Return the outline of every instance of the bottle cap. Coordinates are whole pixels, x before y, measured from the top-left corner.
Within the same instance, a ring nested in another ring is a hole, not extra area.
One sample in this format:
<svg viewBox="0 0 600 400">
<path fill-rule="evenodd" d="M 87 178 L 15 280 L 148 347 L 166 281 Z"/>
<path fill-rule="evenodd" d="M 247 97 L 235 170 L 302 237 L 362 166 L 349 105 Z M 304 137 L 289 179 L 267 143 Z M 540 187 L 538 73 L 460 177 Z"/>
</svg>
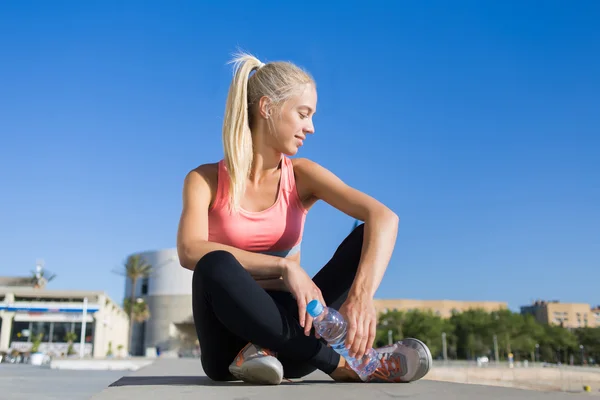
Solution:
<svg viewBox="0 0 600 400">
<path fill-rule="evenodd" d="M 317 300 L 315 299 L 308 303 L 307 307 L 307 311 L 313 318 L 317 317 L 323 312 L 324 308 L 322 304 Z"/>
</svg>

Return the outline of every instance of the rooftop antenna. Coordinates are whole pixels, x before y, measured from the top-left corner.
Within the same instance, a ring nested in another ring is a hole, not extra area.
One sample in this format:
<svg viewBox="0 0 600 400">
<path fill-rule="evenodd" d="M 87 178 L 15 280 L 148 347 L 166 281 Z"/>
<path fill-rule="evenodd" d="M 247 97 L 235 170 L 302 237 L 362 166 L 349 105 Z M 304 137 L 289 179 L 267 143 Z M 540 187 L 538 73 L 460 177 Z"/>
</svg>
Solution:
<svg viewBox="0 0 600 400">
<path fill-rule="evenodd" d="M 43 259 L 37 259 L 36 262 L 36 272 L 35 274 L 37 279 L 39 280 L 43 275 L 43 270 L 45 263 Z"/>
</svg>

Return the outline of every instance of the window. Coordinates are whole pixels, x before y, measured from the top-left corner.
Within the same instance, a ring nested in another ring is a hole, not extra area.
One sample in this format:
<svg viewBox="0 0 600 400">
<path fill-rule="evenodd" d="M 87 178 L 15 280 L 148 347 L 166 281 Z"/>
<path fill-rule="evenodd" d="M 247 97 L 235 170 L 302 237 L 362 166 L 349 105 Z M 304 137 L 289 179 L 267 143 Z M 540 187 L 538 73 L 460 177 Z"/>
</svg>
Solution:
<svg viewBox="0 0 600 400">
<path fill-rule="evenodd" d="M 92 343 L 93 341 L 93 327 L 94 323 L 92 322 L 86 322 L 85 337 L 85 343 Z M 82 323 L 78 322 L 74 324 L 74 332 L 76 333 L 77 339 L 76 337 L 76 342 L 80 342 L 81 338 L 81 333 Z"/>
<path fill-rule="evenodd" d="M 31 337 L 32 339 L 38 335 L 39 333 L 43 334 L 42 342 L 49 342 L 50 340 L 50 332 L 51 322 L 37 321 L 33 321 L 35 322 L 31 322 Z"/>
<path fill-rule="evenodd" d="M 11 339 L 10 340 L 12 343 L 13 341 L 20 342 L 29 342 L 30 330 L 29 332 L 30 326 L 30 322 L 14 321 L 12 327 Z"/>
<path fill-rule="evenodd" d="M 54 322 L 53 324 L 52 343 L 64 343 L 68 341 L 65 338 L 66 334 L 72 330 L 73 326 L 73 322 Z"/>
<path fill-rule="evenodd" d="M 148 278 L 144 278 L 142 282 L 141 289 L 141 295 L 147 295 L 148 291 L 148 289 L 149 283 Z"/>
</svg>

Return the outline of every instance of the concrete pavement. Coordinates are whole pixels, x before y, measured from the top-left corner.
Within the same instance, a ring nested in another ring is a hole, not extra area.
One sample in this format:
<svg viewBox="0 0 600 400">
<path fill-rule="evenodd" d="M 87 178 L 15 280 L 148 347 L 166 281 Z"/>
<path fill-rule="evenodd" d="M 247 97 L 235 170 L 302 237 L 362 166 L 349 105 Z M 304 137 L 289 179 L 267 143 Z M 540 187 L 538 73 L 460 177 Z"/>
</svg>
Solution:
<svg viewBox="0 0 600 400">
<path fill-rule="evenodd" d="M 590 393 L 583 394 L 536 391 L 468 384 L 461 384 L 424 380 L 407 384 L 381 384 L 335 383 L 326 375 L 320 372 L 316 372 L 298 381 L 290 383 L 285 382 L 278 386 L 258 386 L 246 384 L 242 382 L 214 382 L 205 376 L 199 360 L 195 359 L 160 359 L 152 364 L 121 378 L 99 393 L 90 398 L 94 400 L 169 399 L 231 399 L 244 400 L 257 399 L 266 400 L 283 398 L 287 400 L 336 398 L 347 399 L 382 399 L 403 398 L 447 400 L 468 398 L 494 400 L 535 400 L 539 399 L 550 400 L 589 398 L 595 395 Z"/>
<path fill-rule="evenodd" d="M 126 371 L 89 371 L 85 370 L 73 371 L 55 370 L 45 367 L 40 367 L 24 364 L 0 364 L 0 400 L 85 400 L 104 389 L 127 373 Z"/>
</svg>

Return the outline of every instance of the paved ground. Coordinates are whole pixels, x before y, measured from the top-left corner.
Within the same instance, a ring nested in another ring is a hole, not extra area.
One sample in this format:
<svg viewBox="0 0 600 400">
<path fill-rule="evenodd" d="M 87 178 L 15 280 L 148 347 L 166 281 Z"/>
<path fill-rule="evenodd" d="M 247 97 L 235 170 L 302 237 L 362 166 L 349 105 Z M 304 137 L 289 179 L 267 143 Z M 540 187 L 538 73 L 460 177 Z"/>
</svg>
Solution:
<svg viewBox="0 0 600 400">
<path fill-rule="evenodd" d="M 28 365 L 0 364 L 0 400 L 81 400 L 88 399 L 96 393 L 101 391 L 113 382 L 129 373 L 128 371 L 74 371 L 54 370 Z"/>
<path fill-rule="evenodd" d="M 300 382 L 284 383 L 279 386 L 254 386 L 239 382 L 224 383 L 212 381 L 203 375 L 199 360 L 189 359 L 162 359 L 151 365 L 131 373 L 115 382 L 109 387 L 92 397 L 93 400 L 170 399 L 228 399 L 243 400 L 258 399 L 265 400 L 286 398 L 286 400 L 331 398 L 352 399 L 390 399 L 394 398 L 450 400 L 456 399 L 517 400 L 553 400 L 589 398 L 591 394 L 581 394 L 550 392 L 542 392 L 477 385 L 470 385 L 446 383 L 424 380 L 408 384 L 375 384 L 335 383 L 325 374 L 318 372 L 308 376 Z"/>
<path fill-rule="evenodd" d="M 221 383 L 212 381 L 204 375 L 198 359 L 160 359 L 153 364 L 134 372 L 126 371 L 95 371 L 55 370 L 27 365 L 0 364 L 0 400 L 82 400 L 86 399 L 103 400 L 203 399 L 208 398 L 220 400 L 281 399 L 291 400 L 330 398 L 371 400 L 395 398 L 449 400 L 457 399 L 512 400 L 551 400 L 597 398 L 598 393 L 573 393 L 543 392 L 477 385 L 456 384 L 425 380 L 409 384 L 344 384 L 336 383 L 323 373 L 316 372 L 297 382 L 283 384 L 279 386 L 254 386 L 239 382 Z"/>
</svg>

